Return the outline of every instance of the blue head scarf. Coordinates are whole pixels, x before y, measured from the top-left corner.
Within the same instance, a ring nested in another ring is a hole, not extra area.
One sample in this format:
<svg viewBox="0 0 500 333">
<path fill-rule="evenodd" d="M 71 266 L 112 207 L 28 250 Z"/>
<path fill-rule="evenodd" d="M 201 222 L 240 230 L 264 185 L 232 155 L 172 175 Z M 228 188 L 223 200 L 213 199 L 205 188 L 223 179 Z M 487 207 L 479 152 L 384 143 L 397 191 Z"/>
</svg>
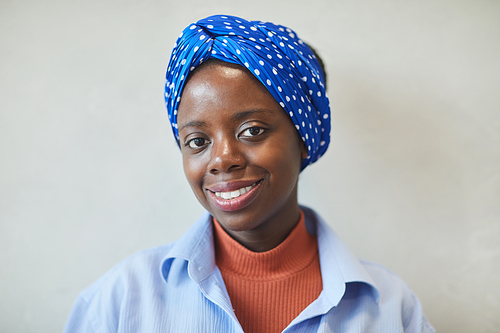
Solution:
<svg viewBox="0 0 500 333">
<path fill-rule="evenodd" d="M 205 61 L 212 58 L 244 66 L 262 83 L 290 117 L 306 146 L 308 151 L 308 157 L 302 162 L 302 169 L 313 163 L 326 152 L 330 139 L 330 109 L 325 87 L 324 76 L 319 63 L 311 49 L 289 28 L 267 22 L 249 21 L 233 16 L 216 15 L 208 17 L 188 26 L 180 35 L 174 46 L 166 74 L 165 97 L 167 111 L 174 135 L 179 145 L 179 137 L 177 123 L 177 112 L 185 82 L 190 72 Z"/>
</svg>

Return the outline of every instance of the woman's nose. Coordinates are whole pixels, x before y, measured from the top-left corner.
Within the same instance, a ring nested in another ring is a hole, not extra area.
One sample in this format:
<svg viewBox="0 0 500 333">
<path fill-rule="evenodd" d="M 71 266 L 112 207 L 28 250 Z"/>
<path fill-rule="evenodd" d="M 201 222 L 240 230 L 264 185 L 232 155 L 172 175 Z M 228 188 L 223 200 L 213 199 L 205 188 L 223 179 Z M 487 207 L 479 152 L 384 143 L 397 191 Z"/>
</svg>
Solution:
<svg viewBox="0 0 500 333">
<path fill-rule="evenodd" d="M 241 169 L 246 166 L 246 162 L 244 156 L 241 151 L 237 140 L 226 139 L 212 144 L 212 150 L 211 159 L 209 167 L 211 173 L 228 172 Z"/>
</svg>

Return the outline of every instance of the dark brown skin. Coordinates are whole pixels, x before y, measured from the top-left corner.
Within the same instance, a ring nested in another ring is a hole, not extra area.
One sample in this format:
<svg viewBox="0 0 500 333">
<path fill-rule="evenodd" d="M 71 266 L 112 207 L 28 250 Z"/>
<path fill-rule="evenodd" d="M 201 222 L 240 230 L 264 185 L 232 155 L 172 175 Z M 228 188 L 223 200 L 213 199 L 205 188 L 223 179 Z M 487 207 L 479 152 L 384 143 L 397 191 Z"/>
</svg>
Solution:
<svg viewBox="0 0 500 333">
<path fill-rule="evenodd" d="M 288 235 L 300 219 L 297 197 L 297 185 L 302 159 L 307 158 L 307 151 L 289 117 L 262 84 L 243 67 L 218 61 L 212 61 L 197 68 L 191 75 L 184 89 L 178 111 L 178 124 L 185 176 L 199 201 L 221 225 L 230 236 L 250 250 L 257 252 L 267 251 L 279 245 Z M 251 200 L 231 211 L 222 208 L 216 204 L 215 192 L 225 192 L 233 190 L 241 184 L 259 182 L 253 191 Z"/>
</svg>

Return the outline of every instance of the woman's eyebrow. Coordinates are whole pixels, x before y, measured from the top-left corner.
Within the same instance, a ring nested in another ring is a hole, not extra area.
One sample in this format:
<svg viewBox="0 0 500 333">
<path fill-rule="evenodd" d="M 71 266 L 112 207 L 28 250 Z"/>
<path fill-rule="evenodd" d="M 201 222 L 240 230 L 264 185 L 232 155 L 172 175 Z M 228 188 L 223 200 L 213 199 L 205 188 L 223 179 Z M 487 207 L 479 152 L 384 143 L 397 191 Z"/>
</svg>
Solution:
<svg viewBox="0 0 500 333">
<path fill-rule="evenodd" d="M 206 127 L 207 125 L 207 123 L 203 121 L 199 121 L 193 120 L 179 127 L 178 131 L 180 132 L 183 129 L 187 127 L 197 127 L 195 128 Z"/>
<path fill-rule="evenodd" d="M 234 121 L 238 121 L 242 119 L 246 118 L 256 113 L 263 113 L 274 114 L 274 112 L 272 110 L 268 109 L 254 109 L 252 110 L 242 111 L 235 114 L 231 116 L 231 119 Z"/>
</svg>

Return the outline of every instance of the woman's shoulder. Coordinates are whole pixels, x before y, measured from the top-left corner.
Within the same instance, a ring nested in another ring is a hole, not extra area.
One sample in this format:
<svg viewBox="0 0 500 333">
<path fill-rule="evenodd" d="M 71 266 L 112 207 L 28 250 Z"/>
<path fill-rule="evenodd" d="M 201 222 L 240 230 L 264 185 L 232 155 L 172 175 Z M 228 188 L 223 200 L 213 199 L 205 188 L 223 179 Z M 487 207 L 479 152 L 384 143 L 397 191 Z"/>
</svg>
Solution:
<svg viewBox="0 0 500 333">
<path fill-rule="evenodd" d="M 121 317 L 116 314 L 122 312 L 126 306 L 125 311 L 132 312 L 138 309 L 132 309 L 130 305 L 136 304 L 142 298 L 151 298 L 162 282 L 160 268 L 161 262 L 175 244 L 175 242 L 140 251 L 122 260 L 80 293 L 74 303 L 64 332 L 84 332 L 99 331 L 103 326 L 116 328 Z"/>
<path fill-rule="evenodd" d="M 117 292 L 122 289 L 126 289 L 131 283 L 142 283 L 148 281 L 156 280 L 160 274 L 160 266 L 162 261 L 176 243 L 176 241 L 163 245 L 139 251 L 122 260 L 110 269 L 108 271 L 80 293 L 79 297 L 90 303 L 99 293 L 107 290 L 113 292 Z"/>
<path fill-rule="evenodd" d="M 360 259 L 359 261 L 367 272 L 375 285 L 379 295 L 379 297 L 382 302 L 393 301 L 400 304 L 404 307 L 405 305 L 412 308 L 415 307 L 420 307 L 419 301 L 416 295 L 402 278 L 385 266 L 380 264 Z"/>
</svg>

